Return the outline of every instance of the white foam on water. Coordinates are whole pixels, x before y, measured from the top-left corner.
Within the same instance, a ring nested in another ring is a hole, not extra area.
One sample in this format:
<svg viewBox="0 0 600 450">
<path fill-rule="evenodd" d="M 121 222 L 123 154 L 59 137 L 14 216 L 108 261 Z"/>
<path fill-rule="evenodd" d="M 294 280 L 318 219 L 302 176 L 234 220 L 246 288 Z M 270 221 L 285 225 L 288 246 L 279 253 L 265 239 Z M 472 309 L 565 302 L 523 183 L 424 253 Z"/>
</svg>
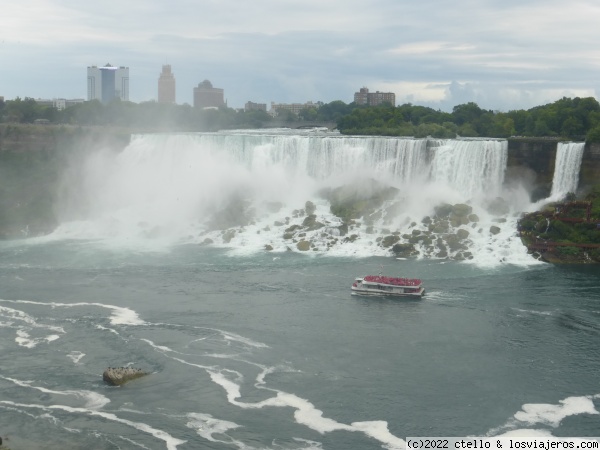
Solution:
<svg viewBox="0 0 600 450">
<path fill-rule="evenodd" d="M 523 426 L 540 425 L 553 428 L 557 428 L 566 417 L 583 414 L 597 415 L 600 414 L 596 409 L 593 400 L 600 399 L 600 394 L 594 395 L 569 397 L 558 402 L 558 404 L 546 404 L 542 403 L 538 404 L 531 403 L 523 405 L 521 410 L 514 414 L 512 418 L 508 420 L 506 424 L 491 430 L 486 434 L 489 436 L 552 436 L 551 431 L 547 429 L 529 428 Z"/>
<path fill-rule="evenodd" d="M 5 377 L 0 375 L 0 378 L 13 382 L 17 386 L 25 387 L 37 390 L 49 394 L 70 396 L 82 399 L 85 403 L 83 407 L 96 410 L 103 407 L 111 401 L 109 399 L 101 394 L 87 390 L 71 390 L 57 391 L 38 386 L 33 386 L 32 382 L 14 379 L 15 378 Z"/>
<path fill-rule="evenodd" d="M 111 310 L 110 322 L 114 325 L 144 325 L 145 321 L 141 320 L 136 312 L 126 307 L 122 307 L 114 305 L 91 302 L 62 303 L 54 302 L 42 302 L 26 300 L 8 300 L 0 299 L 0 302 L 4 302 L 18 304 L 28 304 L 46 306 L 53 308 L 59 307 L 68 308 L 93 306 Z M 64 333 L 64 328 L 42 325 L 37 325 L 35 321 L 32 317 L 21 311 L 12 310 L 15 311 L 14 316 L 32 325 L 41 327 Z M 0 307 L 0 313 L 4 310 Z"/>
<path fill-rule="evenodd" d="M 164 442 L 166 445 L 167 450 L 176 450 L 178 446 L 187 442 L 186 440 L 177 439 L 168 433 L 150 426 L 144 423 L 136 422 L 129 420 L 120 418 L 116 415 L 112 413 L 102 412 L 90 409 L 82 408 L 78 408 L 61 405 L 55 405 L 45 406 L 37 404 L 25 404 L 8 401 L 4 401 L 0 400 L 0 405 L 7 405 L 20 408 L 39 409 L 43 411 L 51 411 L 58 410 L 70 413 L 96 417 L 100 417 L 106 420 L 123 424 L 148 434 Z"/>
<path fill-rule="evenodd" d="M 388 429 L 386 421 L 356 422 L 350 425 L 344 424 L 323 416 L 323 412 L 319 410 L 309 401 L 292 394 L 269 388 L 268 390 L 276 393 L 275 397 L 255 403 L 242 402 L 236 399 L 241 398 L 240 386 L 226 377 L 221 372 L 210 370 L 208 372 L 212 380 L 226 391 L 228 402 L 245 409 L 259 409 L 265 407 L 288 407 L 295 410 L 294 415 L 296 422 L 323 434 L 335 431 L 342 431 L 361 432 L 381 442 L 388 449 L 405 449 L 405 441 L 391 434 Z M 259 380 L 264 381 L 264 373 Z"/>
<path fill-rule="evenodd" d="M 231 332 L 215 329 L 217 331 L 221 333 L 225 340 L 229 342 L 238 342 L 251 347 L 260 348 L 269 348 L 269 346 L 263 343 L 257 342 L 250 339 Z"/>
<path fill-rule="evenodd" d="M 547 316 L 553 316 L 555 312 L 549 311 L 544 311 L 528 310 L 517 308 L 510 308 L 512 309 L 519 312 L 524 313 L 536 315 Z"/>
<path fill-rule="evenodd" d="M 554 427 L 558 427 L 561 421 L 568 416 L 583 414 L 591 414 L 595 415 L 600 414 L 595 408 L 592 396 L 581 396 L 579 397 L 570 397 L 559 401 L 558 405 L 546 404 L 526 404 L 522 406 L 522 411 L 517 412 L 513 417 L 518 421 L 530 424 L 545 424 Z"/>
<path fill-rule="evenodd" d="M 199 413 L 188 413 L 186 417 L 188 418 L 187 427 L 196 431 L 196 433 L 208 441 L 222 443 L 235 446 L 241 450 L 259 450 L 258 448 L 244 443 L 231 437 L 228 432 L 242 427 L 234 422 L 216 419 L 209 414 Z M 274 448 L 283 448 L 301 450 L 322 450 L 323 448 L 321 443 L 309 440 L 298 438 L 291 438 L 300 445 L 291 447 L 289 442 L 284 445 L 279 445 L 274 441 Z M 261 446 L 260 450 L 267 449 Z"/>
<path fill-rule="evenodd" d="M 165 346 L 161 346 L 156 344 L 152 341 L 147 339 L 141 339 L 141 341 L 148 343 L 151 347 L 168 357 L 183 364 L 199 368 L 206 370 L 213 370 L 216 368 L 213 366 L 208 366 L 200 364 L 192 363 L 180 358 L 166 354 L 168 353 L 183 354 L 170 348 Z"/>
<path fill-rule="evenodd" d="M 97 324 L 95 327 L 96 329 L 108 331 L 114 334 L 119 335 L 119 333 L 115 330 L 111 328 L 106 327 Z"/>
<path fill-rule="evenodd" d="M 116 325 L 144 325 L 146 322 L 139 318 L 138 314 L 134 311 L 128 308 L 110 305 L 101 305 L 114 311 L 111 317 L 111 324 Z M 96 306 L 100 306 L 101 304 L 96 304 Z"/>
<path fill-rule="evenodd" d="M 356 422 L 352 423 L 352 427 L 361 431 L 384 444 L 384 447 L 391 450 L 398 450 L 406 448 L 406 441 L 395 436 L 389 432 L 387 422 L 383 421 L 369 421 L 367 422 Z"/>
<path fill-rule="evenodd" d="M 166 346 L 161 346 L 156 344 L 152 341 L 148 339 L 143 338 L 139 340 L 147 343 L 152 347 L 162 352 L 174 352 L 179 353 L 170 348 Z"/>
<path fill-rule="evenodd" d="M 547 437 L 554 436 L 548 430 L 530 429 L 516 429 L 505 432 L 501 434 L 494 435 L 494 436 L 509 437 Z"/>
<path fill-rule="evenodd" d="M 241 425 L 229 421 L 216 419 L 209 414 L 197 413 L 188 413 L 187 415 L 188 421 L 185 426 L 195 430 L 200 436 L 209 441 L 214 442 L 230 443 L 231 438 L 227 441 L 219 440 L 212 436 L 215 434 L 225 434 L 227 431 L 239 428 Z"/>
<path fill-rule="evenodd" d="M 67 355 L 68 358 L 72 360 L 74 364 L 79 364 L 79 362 L 85 355 L 86 354 L 79 351 L 73 351 L 68 354 Z"/>
<path fill-rule="evenodd" d="M 302 450 L 323 450 L 323 444 L 319 442 L 314 441 L 300 438 L 293 438 L 293 440 L 299 442 L 303 444 Z"/>
<path fill-rule="evenodd" d="M 149 450 L 151 450 L 150 448 L 144 445 L 134 441 L 131 439 L 127 438 L 123 436 L 119 436 L 120 439 L 124 440 L 124 441 L 136 446 L 142 448 Z"/>
<path fill-rule="evenodd" d="M 60 335 L 55 333 L 65 334 L 65 330 L 61 327 L 39 323 L 34 317 L 21 310 L 0 306 L 0 316 L 6 321 L 1 323 L 3 327 L 16 329 L 16 333 L 15 342 L 20 346 L 27 348 L 33 348 L 42 343 L 49 343 L 60 338 Z M 40 337 L 32 337 L 31 333 L 45 333 L 49 331 L 54 333 Z M 18 303 L 18 301 L 13 301 L 0 299 L 0 302 L 11 303 Z"/>
</svg>

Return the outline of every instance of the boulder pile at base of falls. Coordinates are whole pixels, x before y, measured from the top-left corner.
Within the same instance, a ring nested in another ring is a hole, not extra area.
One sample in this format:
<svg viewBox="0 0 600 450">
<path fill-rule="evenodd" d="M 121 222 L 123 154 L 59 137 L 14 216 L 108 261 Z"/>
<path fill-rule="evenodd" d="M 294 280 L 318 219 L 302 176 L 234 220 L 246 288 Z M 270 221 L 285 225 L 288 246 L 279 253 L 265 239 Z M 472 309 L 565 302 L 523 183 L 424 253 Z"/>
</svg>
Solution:
<svg viewBox="0 0 600 450">
<path fill-rule="evenodd" d="M 337 246 L 350 244 L 369 238 L 383 253 L 404 258 L 419 256 L 459 260 L 472 259 L 472 234 L 493 236 L 499 233 L 506 216 L 511 210 L 503 198 L 495 198 L 486 205 L 486 212 L 496 217 L 494 225 L 487 225 L 485 229 L 480 224 L 480 218 L 471 205 L 463 203 L 441 203 L 435 206 L 432 214 L 398 227 L 394 220 L 401 214 L 407 215 L 405 209 L 406 202 L 399 189 L 373 180 L 366 182 L 320 190 L 319 195 L 329 203 L 329 215 L 318 214 L 316 205 L 310 200 L 306 201 L 303 209 L 293 210 L 289 216 L 282 217 L 261 229 L 257 233 L 280 230 L 278 242 L 265 242 L 260 246 L 266 251 L 285 250 L 303 252 L 326 252 Z M 221 226 L 220 239 L 223 244 L 235 243 L 236 237 L 245 235 L 247 226 L 256 225 L 257 208 L 238 197 L 214 217 L 210 224 L 215 227 Z M 276 214 L 283 208 L 282 204 L 271 203 L 268 207 L 269 212 Z M 205 238 L 202 244 L 212 244 L 214 239 Z"/>
</svg>

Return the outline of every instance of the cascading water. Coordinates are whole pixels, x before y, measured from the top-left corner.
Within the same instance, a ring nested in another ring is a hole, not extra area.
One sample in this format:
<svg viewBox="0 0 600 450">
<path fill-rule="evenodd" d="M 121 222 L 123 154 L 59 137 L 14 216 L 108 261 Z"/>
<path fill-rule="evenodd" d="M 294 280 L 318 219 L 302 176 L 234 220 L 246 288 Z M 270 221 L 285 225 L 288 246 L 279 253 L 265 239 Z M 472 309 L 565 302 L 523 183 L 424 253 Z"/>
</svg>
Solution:
<svg viewBox="0 0 600 450">
<path fill-rule="evenodd" d="M 440 182 L 453 187 L 466 199 L 481 196 L 499 195 L 504 179 L 507 157 L 507 141 L 485 140 L 449 140 L 444 145 L 438 146 L 435 150 L 435 155 L 432 161 L 431 170 L 433 182 Z"/>
<path fill-rule="evenodd" d="M 569 143 L 558 143 L 557 150 L 551 195 L 551 199 L 560 199 L 568 193 L 575 193 L 577 189 L 579 180 L 579 175 L 585 144 L 583 143 L 567 142 Z"/>
<path fill-rule="evenodd" d="M 398 254 L 399 250 L 424 257 L 471 259 L 478 263 L 503 261 L 524 262 L 530 260 L 515 233 L 515 217 L 505 201 L 498 212 L 498 197 L 502 196 L 508 144 L 500 140 L 445 140 L 374 137 L 346 137 L 331 133 L 294 133 L 272 130 L 264 133 L 232 132 L 197 134 L 137 135 L 119 156 L 97 155 L 79 174 L 83 182 L 76 183 L 77 200 L 70 198 L 69 218 L 53 235 L 58 238 L 98 239 L 117 245 L 169 245 L 194 242 L 228 247 L 238 252 L 305 250 L 319 254 L 365 256 Z"/>
</svg>

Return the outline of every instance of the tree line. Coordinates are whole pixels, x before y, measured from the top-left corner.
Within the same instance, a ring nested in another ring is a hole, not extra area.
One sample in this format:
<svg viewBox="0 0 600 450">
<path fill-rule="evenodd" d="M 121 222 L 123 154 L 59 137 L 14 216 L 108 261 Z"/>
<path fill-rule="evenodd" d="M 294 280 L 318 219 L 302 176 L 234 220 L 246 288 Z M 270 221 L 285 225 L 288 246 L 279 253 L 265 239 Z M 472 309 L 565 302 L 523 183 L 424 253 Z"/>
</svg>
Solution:
<svg viewBox="0 0 600 450">
<path fill-rule="evenodd" d="M 525 110 L 514 110 L 503 112 L 482 109 L 475 103 L 471 102 L 455 106 L 451 113 L 409 103 L 398 106 L 386 104 L 371 107 L 337 101 L 304 109 L 297 115 L 289 111 L 280 111 L 278 117 L 274 118 L 265 111 L 240 111 L 226 107 L 208 110 L 199 109 L 186 104 L 181 105 L 161 104 L 153 101 L 137 103 L 116 100 L 106 105 L 96 100 L 80 103 L 61 110 L 41 104 L 30 98 L 0 101 L 0 122 L 11 123 L 33 123 L 39 119 L 46 119 L 49 123 L 85 126 L 116 126 L 138 130 L 159 131 L 214 131 L 224 129 L 261 128 L 293 121 L 334 122 L 342 134 L 452 138 L 460 137 L 483 137 L 506 138 L 511 136 L 552 137 L 600 142 L 600 105 L 595 98 L 563 98 L 555 102 Z"/>
</svg>

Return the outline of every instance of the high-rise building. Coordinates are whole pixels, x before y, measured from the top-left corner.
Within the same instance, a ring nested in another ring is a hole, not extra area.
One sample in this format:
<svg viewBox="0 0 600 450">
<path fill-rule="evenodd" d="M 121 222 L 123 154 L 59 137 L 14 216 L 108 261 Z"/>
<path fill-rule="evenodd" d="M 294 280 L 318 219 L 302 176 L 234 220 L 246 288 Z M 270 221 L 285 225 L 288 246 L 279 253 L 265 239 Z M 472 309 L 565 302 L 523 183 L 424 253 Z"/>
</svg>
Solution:
<svg viewBox="0 0 600 450">
<path fill-rule="evenodd" d="M 176 103 L 176 83 L 175 78 L 171 70 L 171 65 L 162 65 L 162 71 L 159 77 L 158 84 L 158 103 Z"/>
<path fill-rule="evenodd" d="M 123 66 L 117 67 L 107 64 L 104 67 L 88 66 L 87 73 L 88 100 L 92 100 L 97 99 L 106 104 L 116 98 L 126 101 L 129 101 L 129 68 Z"/>
<path fill-rule="evenodd" d="M 368 88 L 364 87 L 360 89 L 358 93 L 357 91 L 354 95 L 354 102 L 358 105 L 367 105 L 368 103 L 368 95 L 369 91 Z"/>
<path fill-rule="evenodd" d="M 374 93 L 369 92 L 368 88 L 364 87 L 354 94 L 354 102 L 359 105 L 376 106 L 385 103 L 389 103 L 393 106 L 395 106 L 395 93 L 386 93 L 377 91 Z"/>
<path fill-rule="evenodd" d="M 219 88 L 213 88 L 211 82 L 207 80 L 205 80 L 193 89 L 194 107 L 200 108 L 221 107 L 226 105 L 224 98 L 224 90 Z"/>
</svg>

